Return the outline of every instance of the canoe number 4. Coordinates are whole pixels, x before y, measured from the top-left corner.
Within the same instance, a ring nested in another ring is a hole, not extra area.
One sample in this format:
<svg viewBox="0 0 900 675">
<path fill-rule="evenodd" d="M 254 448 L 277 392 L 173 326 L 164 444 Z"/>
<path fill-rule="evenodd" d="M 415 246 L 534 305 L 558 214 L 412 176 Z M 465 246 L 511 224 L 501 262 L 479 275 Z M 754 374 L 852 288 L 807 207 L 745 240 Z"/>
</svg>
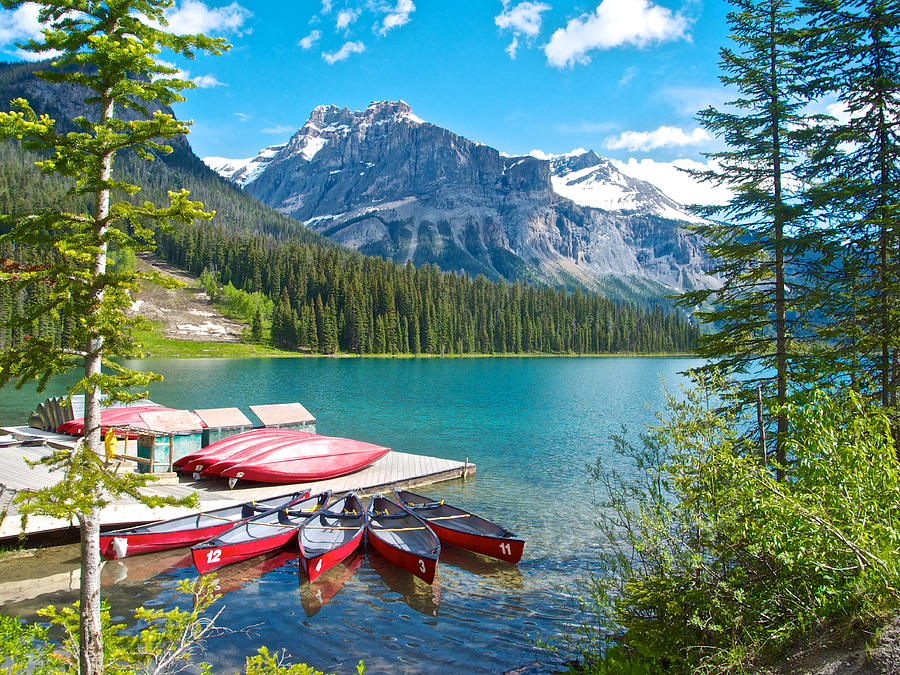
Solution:
<svg viewBox="0 0 900 675">
<path fill-rule="evenodd" d="M 211 564 L 219 562 L 221 557 L 221 553 L 222 553 L 220 549 L 214 549 L 207 552 L 207 563 Z"/>
<path fill-rule="evenodd" d="M 317 571 L 317 572 L 321 570 L 322 560 L 320 557 L 315 567 L 315 571 Z"/>
<path fill-rule="evenodd" d="M 420 570 L 423 574 L 426 573 L 426 567 L 425 562 L 421 559 L 418 560 Z"/>
<path fill-rule="evenodd" d="M 512 551 L 510 543 L 506 542 L 501 542 L 500 545 L 500 549 L 501 553 L 503 553 L 507 555 L 511 555 Z"/>
</svg>

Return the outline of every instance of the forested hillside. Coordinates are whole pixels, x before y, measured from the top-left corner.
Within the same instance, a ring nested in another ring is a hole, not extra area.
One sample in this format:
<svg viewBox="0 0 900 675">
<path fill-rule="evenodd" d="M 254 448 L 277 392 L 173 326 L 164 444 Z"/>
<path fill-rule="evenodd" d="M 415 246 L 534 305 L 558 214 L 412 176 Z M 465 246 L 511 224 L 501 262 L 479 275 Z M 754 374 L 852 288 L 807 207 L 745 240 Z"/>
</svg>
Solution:
<svg viewBox="0 0 900 675">
<path fill-rule="evenodd" d="M 173 144 L 173 152 L 149 163 L 124 154 L 115 161 L 116 176 L 143 187 L 136 199 L 162 203 L 168 191 L 184 188 L 216 214 L 211 222 L 157 233 L 160 255 L 197 275 L 205 271 L 220 284 L 268 294 L 276 304 L 273 316 L 259 318 L 272 322 L 271 338 L 278 346 L 330 353 L 585 353 L 686 351 L 694 345 L 699 333 L 683 316 L 663 308 L 616 303 L 592 292 L 569 292 L 519 283 L 496 282 L 444 272 L 431 265 L 418 269 L 345 250 L 224 181 L 199 161 L 184 138 Z M 33 164 L 38 157 L 15 143 L 0 144 L 0 210 L 11 215 L 60 206 L 76 212 L 90 211 L 90 205 L 66 197 L 68 186 L 58 175 L 42 176 Z M 86 112 L 73 86 L 65 96 L 30 75 L 35 64 L 0 64 L 0 101 L 24 95 L 38 111 L 55 117 L 64 128 L 72 116 Z M 31 333 L 66 341 L 65 321 L 48 311 L 30 331 L 5 324 L 25 307 L 42 302 L 47 289 L 4 285 L 0 290 L 0 348 L 17 343 Z M 0 243 L 0 257 L 24 265 L 39 264 L 54 254 Z"/>
</svg>

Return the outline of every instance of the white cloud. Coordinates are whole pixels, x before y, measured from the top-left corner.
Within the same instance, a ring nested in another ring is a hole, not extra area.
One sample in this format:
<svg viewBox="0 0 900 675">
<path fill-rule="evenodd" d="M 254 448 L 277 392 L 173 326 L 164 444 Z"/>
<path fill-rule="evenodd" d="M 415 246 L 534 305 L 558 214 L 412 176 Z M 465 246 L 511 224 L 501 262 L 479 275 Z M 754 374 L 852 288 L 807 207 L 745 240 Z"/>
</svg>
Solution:
<svg viewBox="0 0 900 675">
<path fill-rule="evenodd" d="M 320 39 L 322 35 L 321 31 L 317 30 L 313 30 L 310 34 L 300 40 L 298 44 L 305 50 L 309 49 Z"/>
<path fill-rule="evenodd" d="M 503 11 L 495 17 L 495 23 L 501 31 L 512 31 L 514 37 L 506 50 L 511 59 L 515 59 L 519 43 L 519 37 L 523 36 L 530 42 L 539 34 L 541 29 L 543 12 L 551 9 L 550 5 L 539 2 L 525 1 L 510 7 L 509 0 L 503 0 Z"/>
<path fill-rule="evenodd" d="M 410 16 L 416 9 L 412 0 L 398 0 L 395 6 L 384 9 L 387 13 L 383 20 L 379 34 L 384 35 L 390 30 L 404 25 L 410 21 Z"/>
<path fill-rule="evenodd" d="M 347 28 L 359 18 L 360 14 L 360 10 L 349 9 L 345 9 L 338 12 L 336 23 L 337 30 L 343 30 Z"/>
<path fill-rule="evenodd" d="M 332 9 L 332 0 L 322 0 L 322 14 L 329 14 Z"/>
<path fill-rule="evenodd" d="M 166 12 L 167 30 L 177 34 L 188 34 L 201 33 L 209 35 L 221 32 L 229 32 L 239 34 L 245 22 L 252 16 L 252 12 L 235 2 L 220 8 L 211 8 L 199 0 L 185 0 L 176 7 Z"/>
<path fill-rule="evenodd" d="M 38 20 L 39 7 L 31 2 L 21 6 L 12 12 L 4 11 L 0 14 L 0 44 L 7 45 L 20 41 L 41 37 L 42 24 Z"/>
<path fill-rule="evenodd" d="M 627 162 L 612 160 L 613 164 L 624 174 L 647 181 L 657 186 L 666 194 L 682 204 L 722 205 L 728 203 L 732 195 L 727 188 L 700 182 L 680 169 L 707 170 L 715 167 L 714 161 L 705 163 L 689 159 L 678 159 L 671 162 L 658 162 L 654 160 L 629 158 Z"/>
<path fill-rule="evenodd" d="M 213 88 L 219 86 L 223 86 L 224 84 L 211 75 L 202 75 L 191 78 L 191 83 L 192 81 L 197 88 Z"/>
<path fill-rule="evenodd" d="M 688 32 L 689 23 L 686 17 L 661 6 L 652 4 L 647 0 L 604 0 L 593 12 L 570 20 L 566 26 L 555 31 L 544 49 L 549 63 L 556 67 L 572 67 L 575 63 L 589 63 L 588 52 L 595 49 L 608 49 L 624 45 L 644 47 L 650 44 L 680 39 L 689 39 Z"/>
<path fill-rule="evenodd" d="M 265 128 L 260 130 L 261 133 L 268 134 L 278 134 L 280 135 L 295 131 L 297 130 L 287 125 L 277 125 L 279 126 Z"/>
<path fill-rule="evenodd" d="M 345 60 L 351 55 L 355 53 L 361 53 L 365 51 L 365 45 L 359 41 L 348 41 L 338 51 L 331 53 L 322 52 L 322 57 L 327 63 L 332 64 Z"/>
<path fill-rule="evenodd" d="M 234 112 L 236 113 L 232 113 L 242 122 L 245 122 L 251 119 L 251 115 L 245 113 L 239 112 Z"/>
<path fill-rule="evenodd" d="M 631 151 L 647 151 L 665 147 L 679 147 L 700 144 L 712 139 L 709 133 L 699 127 L 688 133 L 678 127 L 661 126 L 655 130 L 646 132 L 632 131 L 626 131 L 616 136 L 611 136 L 605 140 L 605 147 L 616 150 L 623 149 Z"/>
</svg>

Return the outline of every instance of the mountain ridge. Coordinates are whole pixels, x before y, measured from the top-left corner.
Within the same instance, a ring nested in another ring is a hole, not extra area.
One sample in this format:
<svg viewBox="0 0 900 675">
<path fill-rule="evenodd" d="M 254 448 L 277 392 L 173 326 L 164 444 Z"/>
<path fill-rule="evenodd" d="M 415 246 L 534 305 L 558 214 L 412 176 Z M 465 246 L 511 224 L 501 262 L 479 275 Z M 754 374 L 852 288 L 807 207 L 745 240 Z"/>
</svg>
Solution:
<svg viewBox="0 0 900 675">
<path fill-rule="evenodd" d="M 528 155 L 510 156 L 420 119 L 404 101 L 379 101 L 358 112 L 328 104 L 314 108 L 305 124 L 285 144 L 264 149 L 255 159 L 236 161 L 230 175 L 221 161 L 204 160 L 258 199 L 345 246 L 400 262 L 425 263 L 489 278 L 521 279 L 565 287 L 582 286 L 597 291 L 614 279 L 659 295 L 718 284 L 708 270 L 699 239 L 683 229 L 698 219 L 651 184 L 625 176 L 610 161 L 590 151 L 544 159 Z"/>
</svg>

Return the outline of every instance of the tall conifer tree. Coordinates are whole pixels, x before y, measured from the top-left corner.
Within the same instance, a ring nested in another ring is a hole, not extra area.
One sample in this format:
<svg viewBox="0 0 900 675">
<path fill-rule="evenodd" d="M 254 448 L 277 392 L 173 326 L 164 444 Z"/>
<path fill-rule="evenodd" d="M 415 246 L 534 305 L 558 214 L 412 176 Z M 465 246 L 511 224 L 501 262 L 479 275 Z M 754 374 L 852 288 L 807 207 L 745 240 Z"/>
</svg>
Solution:
<svg viewBox="0 0 900 675">
<path fill-rule="evenodd" d="M 183 192 L 170 192 L 170 206 L 136 205 L 124 198 L 140 192 L 138 187 L 115 179 L 113 169 L 116 154 L 128 150 L 149 161 L 155 152 L 171 152 L 163 141 L 187 133 L 189 126 L 155 109 L 183 99 L 178 92 L 193 85 L 174 76 L 178 70 L 164 66 L 156 57 L 162 48 L 189 57 L 198 49 L 220 54 L 226 47 L 223 41 L 198 35 L 174 35 L 165 31 L 164 12 L 171 0 L 41 0 L 39 19 L 46 27 L 42 38 L 20 46 L 36 53 L 57 53 L 53 69 L 39 74 L 45 80 L 64 86 L 78 85 L 89 92 L 86 102 L 94 106 L 92 115 L 74 119 L 78 132 L 57 133 L 53 119 L 37 115 L 25 99 L 15 100 L 16 112 L 0 113 L 0 138 L 23 138 L 27 148 L 42 153 L 41 172 L 65 176 L 70 182 L 69 196 L 89 198 L 93 208 L 83 214 L 50 209 L 26 215 L 0 217 L 8 231 L 0 239 L 24 244 L 41 251 L 54 251 L 44 264 L 22 266 L 7 260 L 0 268 L 0 281 L 22 288 L 45 288 L 44 301 L 31 305 L 18 322 L 25 327 L 49 311 L 71 320 L 71 340 L 78 349 L 61 348 L 55 340 L 33 334 L 0 356 L 0 384 L 14 378 L 19 385 L 36 378 L 42 387 L 52 375 L 80 366 L 85 375 L 71 390 L 85 392 L 85 440 L 74 452 L 57 454 L 47 462 L 64 470 L 67 477 L 59 486 L 36 492 L 21 511 L 78 519 L 81 534 L 80 673 L 98 675 L 104 671 L 100 605 L 99 512 L 112 496 L 124 493 L 139 497 L 140 479 L 117 476 L 105 470 L 100 458 L 104 456 L 100 427 L 100 399 L 129 400 L 128 389 L 146 385 L 152 376 L 119 367 L 110 357 L 135 355 L 124 310 L 131 302 L 125 290 L 136 288 L 139 275 L 129 271 L 112 271 L 107 268 L 107 253 L 110 243 L 123 250 L 147 249 L 154 243 L 148 225 L 210 217 Z M 4 7 L 12 10 L 26 3 L 21 0 L 1 0 Z"/>
<path fill-rule="evenodd" d="M 701 339 L 701 354 L 717 361 L 717 365 L 751 375 L 742 381 L 744 401 L 754 399 L 757 385 L 763 386 L 768 397 L 782 404 L 789 397 L 789 376 L 798 354 L 797 343 L 802 330 L 798 325 L 804 295 L 802 278 L 792 276 L 789 289 L 787 269 L 794 255 L 802 252 L 800 199 L 791 191 L 789 178 L 800 160 L 800 140 L 806 121 L 803 116 L 804 98 L 795 31 L 796 13 L 791 0 L 729 0 L 734 8 L 728 15 L 733 46 L 721 49 L 721 81 L 739 95 L 724 109 L 707 108 L 699 113 L 699 121 L 727 144 L 727 150 L 709 155 L 716 169 L 698 174 L 704 180 L 731 187 L 734 196 L 726 206 L 704 208 L 704 214 L 717 220 L 695 228 L 710 241 L 709 250 L 725 283 L 721 288 L 686 293 L 680 303 L 691 307 L 712 304 L 713 308 L 697 312 L 698 318 L 721 328 Z M 784 417 L 778 417 L 778 440 L 786 430 Z M 784 462 L 784 447 L 778 442 L 777 459 Z"/>
</svg>

